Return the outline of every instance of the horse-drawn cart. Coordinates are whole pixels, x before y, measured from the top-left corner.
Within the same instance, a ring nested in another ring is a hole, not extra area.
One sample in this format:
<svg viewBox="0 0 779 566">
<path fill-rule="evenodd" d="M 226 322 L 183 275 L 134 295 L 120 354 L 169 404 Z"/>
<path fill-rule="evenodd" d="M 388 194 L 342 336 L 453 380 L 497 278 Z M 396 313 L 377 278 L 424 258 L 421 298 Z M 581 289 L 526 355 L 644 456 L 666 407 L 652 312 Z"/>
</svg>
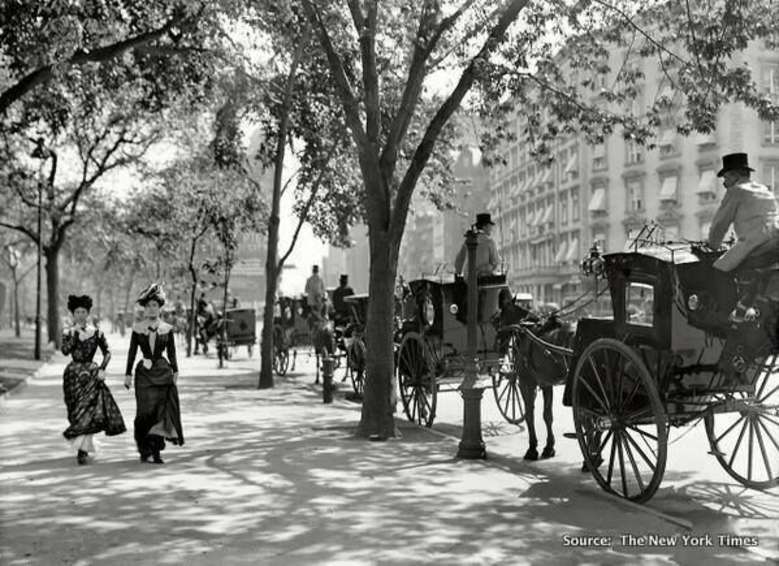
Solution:
<svg viewBox="0 0 779 566">
<path fill-rule="evenodd" d="M 418 279 L 409 283 L 414 303 L 410 316 L 404 320 L 399 336 L 397 359 L 398 381 L 403 408 L 410 421 L 430 427 L 435 419 L 438 392 L 458 390 L 466 371 L 467 327 L 464 322 L 466 306 L 456 298 L 464 295 L 458 287 L 464 283 L 429 279 Z M 498 332 L 492 320 L 498 309 L 498 298 L 502 289 L 508 290 L 504 276 L 496 276 L 493 282 L 480 284 L 477 322 L 479 333 L 477 352 L 479 373 L 497 375 L 510 370 L 496 340 Z M 498 404 L 508 422 L 518 422 L 518 407 L 509 403 Z"/>
<path fill-rule="evenodd" d="M 777 320 L 779 313 L 779 271 L 764 270 L 760 275 L 775 295 L 760 295 L 760 317 L 754 322 L 734 321 L 730 313 L 738 298 L 734 278 L 713 268 L 712 263 L 720 254 L 688 243 L 636 246 L 633 251 L 591 257 L 591 271 L 607 280 L 613 317 L 579 319 L 571 349 L 545 341 L 543 331 L 518 324 L 513 331 L 516 345 L 529 344 L 559 365 L 558 383 L 565 383 L 564 404 L 572 407 L 576 436 L 587 468 L 605 491 L 640 503 L 649 500 L 657 490 L 665 471 L 669 429 L 704 421 L 711 453 L 731 476 L 749 488 L 763 489 L 779 485 L 779 379 Z M 535 369 L 517 348 L 517 374 Z"/>
<path fill-rule="evenodd" d="M 256 318 L 254 309 L 236 309 L 226 309 L 224 318 L 219 320 L 220 326 L 216 334 L 217 348 L 217 352 L 220 359 L 230 359 L 232 355 L 231 349 L 240 346 L 246 346 L 248 357 L 252 358 L 254 345 L 257 343 L 256 326 Z M 221 324 L 226 324 L 224 339 L 222 333 Z"/>
<path fill-rule="evenodd" d="M 350 312 L 346 326 L 342 328 L 336 328 L 336 338 L 338 350 L 345 359 L 343 381 L 350 379 L 354 392 L 359 395 L 363 393 L 366 363 L 365 329 L 369 296 L 365 294 L 355 294 L 344 298 L 344 302 L 349 306 Z"/>
</svg>

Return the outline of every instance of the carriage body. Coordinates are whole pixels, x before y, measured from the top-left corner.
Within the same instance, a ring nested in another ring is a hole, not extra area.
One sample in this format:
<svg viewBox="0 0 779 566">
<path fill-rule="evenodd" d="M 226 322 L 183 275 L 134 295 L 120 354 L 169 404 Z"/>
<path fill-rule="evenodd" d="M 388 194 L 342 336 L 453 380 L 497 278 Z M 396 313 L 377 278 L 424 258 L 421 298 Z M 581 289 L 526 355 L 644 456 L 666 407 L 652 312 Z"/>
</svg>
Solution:
<svg viewBox="0 0 779 566">
<path fill-rule="evenodd" d="M 458 390 L 466 374 L 468 358 L 467 297 L 467 287 L 460 282 L 452 280 L 423 278 L 409 282 L 410 295 L 406 298 L 404 310 L 405 316 L 396 335 L 397 368 L 401 399 L 408 419 L 430 427 L 435 417 L 437 392 Z M 497 320 L 500 292 L 507 287 L 504 276 L 495 276 L 488 282 L 481 280 L 478 289 L 476 363 L 480 375 L 496 375 L 500 370 L 505 357 L 498 351 L 497 339 L 498 335 Z"/>
<path fill-rule="evenodd" d="M 779 460 L 779 447 L 776 443 L 776 380 L 778 369 L 775 350 L 765 329 L 755 324 L 734 324 L 729 315 L 739 297 L 734 275 L 718 271 L 712 266 L 719 253 L 696 250 L 688 244 L 663 244 L 602 256 L 602 271 L 608 283 L 612 309 L 612 317 L 579 319 L 562 403 L 573 408 L 577 438 L 588 468 L 604 490 L 635 501 L 647 501 L 657 490 L 664 471 L 669 427 L 691 424 L 703 418 L 712 453 L 728 473 L 746 486 L 762 489 L 779 485 L 779 479 L 770 464 Z"/>
</svg>

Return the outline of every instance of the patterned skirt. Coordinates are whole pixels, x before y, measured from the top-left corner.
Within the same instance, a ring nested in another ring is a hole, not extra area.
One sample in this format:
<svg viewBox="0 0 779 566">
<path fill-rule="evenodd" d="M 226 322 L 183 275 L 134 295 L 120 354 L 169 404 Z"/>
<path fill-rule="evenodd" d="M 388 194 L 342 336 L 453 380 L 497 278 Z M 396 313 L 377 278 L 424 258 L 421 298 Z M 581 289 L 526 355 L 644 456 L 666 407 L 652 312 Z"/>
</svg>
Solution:
<svg viewBox="0 0 779 566">
<path fill-rule="evenodd" d="M 135 389 L 137 409 L 134 425 L 135 439 L 140 453 L 145 456 L 164 449 L 166 440 L 182 446 L 184 442 L 181 420 L 178 390 L 173 381 L 173 373 L 168 363 L 163 357 L 154 361 L 152 367 L 147 369 L 140 361 L 137 365 L 135 372 Z"/>
<path fill-rule="evenodd" d="M 94 362 L 72 362 L 65 368 L 63 383 L 64 397 L 70 425 L 63 433 L 65 439 L 72 439 L 81 435 L 98 433 L 104 430 L 107 436 L 119 435 L 127 430 L 119 409 L 109 389 L 104 381 L 97 379 L 98 367 Z"/>
</svg>

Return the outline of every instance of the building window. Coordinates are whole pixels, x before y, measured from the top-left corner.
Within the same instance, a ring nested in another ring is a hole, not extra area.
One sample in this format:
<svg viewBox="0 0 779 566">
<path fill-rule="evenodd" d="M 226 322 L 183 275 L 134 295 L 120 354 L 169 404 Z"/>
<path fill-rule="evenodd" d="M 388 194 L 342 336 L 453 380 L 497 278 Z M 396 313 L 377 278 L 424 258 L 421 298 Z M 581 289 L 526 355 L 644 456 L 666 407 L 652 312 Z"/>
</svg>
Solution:
<svg viewBox="0 0 779 566">
<path fill-rule="evenodd" d="M 554 262 L 557 266 L 567 260 L 566 259 L 568 249 L 568 238 L 567 234 L 561 234 L 558 247 L 557 252 L 554 258 Z"/>
<path fill-rule="evenodd" d="M 607 236 L 601 227 L 597 232 L 593 232 L 592 239 L 592 244 L 597 245 L 602 253 L 607 253 Z"/>
<path fill-rule="evenodd" d="M 674 203 L 678 202 L 678 176 L 674 173 L 661 178 L 661 187 L 659 197 L 660 202 L 669 202 Z"/>
<path fill-rule="evenodd" d="M 600 186 L 593 189 L 590 201 L 588 205 L 588 211 L 591 213 L 607 212 L 606 199 L 606 187 Z"/>
<path fill-rule="evenodd" d="M 643 162 L 643 148 L 633 140 L 626 140 L 625 146 L 626 148 L 626 160 L 628 165 L 638 164 Z"/>
<path fill-rule="evenodd" d="M 574 222 L 580 219 L 579 189 L 576 188 L 571 190 L 571 218 Z"/>
<path fill-rule="evenodd" d="M 717 145 L 716 137 L 714 132 L 705 133 L 701 132 L 697 132 L 695 141 L 698 147 L 702 149 L 706 149 L 710 146 Z"/>
<path fill-rule="evenodd" d="M 670 128 L 662 131 L 660 137 L 659 144 L 658 144 L 661 157 L 666 157 L 676 154 L 676 132 Z"/>
<path fill-rule="evenodd" d="M 764 65 L 762 68 L 762 79 L 761 81 L 762 91 L 769 96 L 774 103 L 779 102 L 779 64 L 774 64 L 770 65 Z"/>
<path fill-rule="evenodd" d="M 639 212 L 644 210 L 644 189 L 642 179 L 631 179 L 626 182 L 628 195 L 627 203 L 629 212 Z"/>
<path fill-rule="evenodd" d="M 570 262 L 578 263 L 580 258 L 579 251 L 579 241 L 578 237 L 579 235 L 578 231 L 571 233 L 570 237 L 570 241 L 568 245 L 568 249 L 565 257 L 565 261 Z"/>
<path fill-rule="evenodd" d="M 568 157 L 565 164 L 562 177 L 564 182 L 575 180 L 578 176 L 578 147 L 571 147 L 568 153 Z"/>
<path fill-rule="evenodd" d="M 606 152 L 606 147 L 605 142 L 600 144 L 593 146 L 592 157 L 592 170 L 595 171 L 604 169 L 607 167 Z"/>
<path fill-rule="evenodd" d="M 568 196 L 567 191 L 559 194 L 559 212 L 560 224 L 563 225 L 567 224 L 568 220 Z"/>
<path fill-rule="evenodd" d="M 764 144 L 779 144 L 779 122 L 775 121 L 769 122 L 764 122 Z"/>
<path fill-rule="evenodd" d="M 773 162 L 764 164 L 761 171 L 762 177 L 758 181 L 764 184 L 778 196 L 779 196 L 779 162 Z"/>
</svg>

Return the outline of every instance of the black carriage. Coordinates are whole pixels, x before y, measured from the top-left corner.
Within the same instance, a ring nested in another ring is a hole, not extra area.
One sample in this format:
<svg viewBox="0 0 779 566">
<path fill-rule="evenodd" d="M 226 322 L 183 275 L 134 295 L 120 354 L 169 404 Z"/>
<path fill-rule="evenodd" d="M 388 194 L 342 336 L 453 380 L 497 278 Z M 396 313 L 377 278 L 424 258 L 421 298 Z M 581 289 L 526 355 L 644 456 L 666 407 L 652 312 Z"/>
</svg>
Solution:
<svg viewBox="0 0 779 566">
<path fill-rule="evenodd" d="M 665 470 L 669 427 L 689 425 L 703 419 L 711 452 L 731 476 L 749 488 L 763 489 L 779 485 L 778 399 L 776 321 L 779 302 L 763 294 L 760 298 L 761 315 L 756 322 L 733 321 L 731 313 L 739 294 L 733 276 L 714 269 L 712 263 L 720 253 L 704 251 L 688 244 L 662 244 L 595 258 L 596 271 L 607 279 L 613 317 L 580 319 L 572 350 L 548 347 L 546 351 L 565 359 L 569 368 L 565 381 L 564 405 L 572 407 L 577 439 L 587 467 L 603 490 L 640 503 L 649 500 L 658 488 Z M 759 274 L 779 291 L 779 267 Z M 520 331 L 535 340 L 539 337 Z"/>
<path fill-rule="evenodd" d="M 398 333 L 397 360 L 398 383 L 404 410 L 409 420 L 430 428 L 435 420 L 438 392 L 457 391 L 465 375 L 467 359 L 466 288 L 464 282 L 429 279 L 420 279 L 409 282 L 411 307 L 409 316 L 404 320 Z M 518 423 L 522 420 L 521 405 L 508 395 L 514 382 L 509 380 L 507 375 L 514 371 L 509 356 L 504 355 L 499 345 L 495 317 L 499 310 L 498 299 L 501 291 L 508 288 L 504 276 L 496 276 L 488 280 L 481 280 L 478 289 L 477 335 L 478 339 L 476 355 L 478 359 L 479 373 L 492 375 L 494 393 L 502 414 L 509 422 Z"/>
<path fill-rule="evenodd" d="M 344 298 L 344 302 L 349 306 L 349 314 L 344 325 L 335 327 L 337 348 L 339 352 L 338 357 L 343 357 L 344 376 L 342 380 L 350 379 L 355 394 L 362 395 L 364 387 L 366 360 L 365 330 L 369 297 L 368 294 L 354 294 Z"/>
<path fill-rule="evenodd" d="M 226 310 L 223 317 L 219 317 L 218 328 L 216 333 L 217 353 L 220 359 L 231 359 L 233 354 L 232 349 L 241 346 L 246 346 L 248 358 L 252 358 L 254 346 L 257 342 L 256 327 L 256 315 L 254 309 L 235 308 Z M 223 336 L 222 324 L 227 324 Z"/>
</svg>

